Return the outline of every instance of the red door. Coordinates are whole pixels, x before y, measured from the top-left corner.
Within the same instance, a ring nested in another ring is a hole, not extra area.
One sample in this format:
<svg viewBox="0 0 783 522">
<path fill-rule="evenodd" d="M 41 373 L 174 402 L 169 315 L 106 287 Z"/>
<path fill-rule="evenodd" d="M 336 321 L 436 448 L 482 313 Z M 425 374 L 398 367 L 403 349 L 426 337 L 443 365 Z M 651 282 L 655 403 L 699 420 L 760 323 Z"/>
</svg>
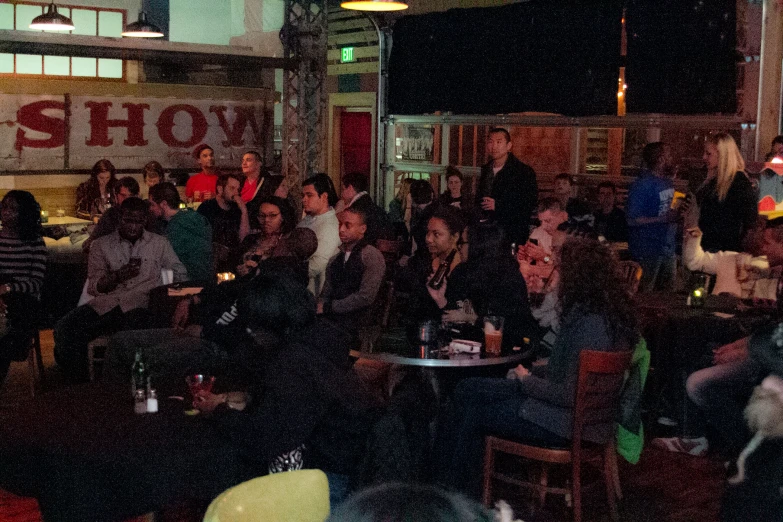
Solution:
<svg viewBox="0 0 783 522">
<path fill-rule="evenodd" d="M 341 119 L 340 151 L 341 157 L 341 177 L 346 174 L 356 172 L 362 173 L 369 178 L 371 171 L 372 127 L 372 118 L 370 112 L 342 112 Z"/>
</svg>

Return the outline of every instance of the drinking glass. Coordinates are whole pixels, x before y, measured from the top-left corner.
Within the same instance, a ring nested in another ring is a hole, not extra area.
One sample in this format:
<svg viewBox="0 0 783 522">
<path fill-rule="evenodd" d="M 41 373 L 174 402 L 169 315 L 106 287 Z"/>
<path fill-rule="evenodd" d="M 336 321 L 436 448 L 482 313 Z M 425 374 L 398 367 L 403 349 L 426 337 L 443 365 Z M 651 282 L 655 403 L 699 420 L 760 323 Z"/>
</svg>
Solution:
<svg viewBox="0 0 783 522">
<path fill-rule="evenodd" d="M 489 315 L 484 318 L 485 351 L 488 356 L 500 356 L 502 343 L 504 321 L 504 317 Z"/>
<path fill-rule="evenodd" d="M 195 408 L 195 403 L 198 395 L 203 392 L 211 392 L 215 381 L 215 377 L 202 374 L 191 374 L 186 377 L 186 382 L 189 388 L 191 394 L 192 404 Z"/>
</svg>

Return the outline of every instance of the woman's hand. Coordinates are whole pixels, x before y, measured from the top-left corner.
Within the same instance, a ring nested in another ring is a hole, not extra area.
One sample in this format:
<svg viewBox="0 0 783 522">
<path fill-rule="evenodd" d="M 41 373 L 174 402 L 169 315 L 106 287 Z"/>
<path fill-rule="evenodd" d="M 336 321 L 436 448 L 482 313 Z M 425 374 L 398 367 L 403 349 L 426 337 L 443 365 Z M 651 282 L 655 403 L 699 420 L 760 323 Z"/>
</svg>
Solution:
<svg viewBox="0 0 783 522">
<path fill-rule="evenodd" d="M 205 413 L 212 413 L 218 406 L 227 402 L 227 394 L 214 394 L 210 392 L 201 391 L 195 397 L 193 403 L 194 408 Z"/>
<path fill-rule="evenodd" d="M 190 303 L 190 299 L 184 299 L 178 302 L 173 315 L 172 322 L 172 327 L 179 330 L 184 329 L 188 322 L 189 317 Z"/>
<path fill-rule="evenodd" d="M 701 237 L 703 234 L 699 227 L 693 227 L 685 230 L 685 235 L 691 238 L 695 239 Z"/>
<path fill-rule="evenodd" d="M 514 370 L 517 379 L 521 380 L 530 375 L 531 375 L 530 371 L 522 365 L 520 363 Z"/>
<path fill-rule="evenodd" d="M 442 316 L 442 321 L 450 323 L 473 323 L 477 320 L 477 316 L 474 314 L 469 314 L 463 311 L 464 310 L 455 309 L 446 311 Z"/>
<path fill-rule="evenodd" d="M 443 309 L 447 305 L 447 300 L 445 296 L 446 292 L 447 285 L 447 281 L 445 278 L 439 289 L 433 289 L 429 284 L 432 278 L 431 276 L 427 281 L 426 287 L 431 297 L 435 302 L 439 308 Z"/>
</svg>

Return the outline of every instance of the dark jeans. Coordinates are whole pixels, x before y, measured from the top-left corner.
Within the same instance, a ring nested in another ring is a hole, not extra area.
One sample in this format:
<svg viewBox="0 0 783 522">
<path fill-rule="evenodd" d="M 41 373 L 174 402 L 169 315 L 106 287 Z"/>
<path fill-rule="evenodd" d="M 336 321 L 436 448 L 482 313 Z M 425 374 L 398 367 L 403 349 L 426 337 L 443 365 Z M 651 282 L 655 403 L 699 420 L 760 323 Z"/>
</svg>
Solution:
<svg viewBox="0 0 783 522">
<path fill-rule="evenodd" d="M 637 259 L 642 269 L 642 275 L 639 287 L 639 292 L 664 291 L 674 291 L 676 280 L 676 257 L 673 255 L 647 259 Z"/>
<path fill-rule="evenodd" d="M 146 309 L 134 309 L 124 313 L 118 306 L 103 315 L 99 315 L 89 304 L 78 307 L 67 314 L 56 323 L 54 330 L 54 339 L 55 343 L 54 352 L 55 360 L 66 376 L 76 381 L 86 381 L 88 377 L 87 348 L 88 343 L 99 336 L 112 334 L 122 330 L 146 328 L 152 328 L 156 323 L 155 317 Z"/>
<path fill-rule="evenodd" d="M 688 377 L 686 386 L 689 402 L 686 408 L 684 436 L 693 437 L 704 435 L 704 420 L 713 427 L 727 445 L 727 450 L 733 454 L 739 453 L 750 438 L 750 434 L 743 416 L 744 409 L 754 387 L 759 384 L 764 375 L 761 366 L 751 358 L 745 360 L 712 366 L 695 372 Z"/>
<path fill-rule="evenodd" d="M 480 498 L 484 449 L 484 436 L 490 434 L 512 439 L 545 444 L 568 444 L 566 440 L 539 426 L 520 417 L 520 409 L 526 397 L 519 388 L 519 381 L 499 378 L 470 378 L 459 383 L 455 391 L 452 407 L 444 423 L 443 436 L 437 447 L 439 480 L 441 484 L 458 490 L 476 498 Z"/>
</svg>

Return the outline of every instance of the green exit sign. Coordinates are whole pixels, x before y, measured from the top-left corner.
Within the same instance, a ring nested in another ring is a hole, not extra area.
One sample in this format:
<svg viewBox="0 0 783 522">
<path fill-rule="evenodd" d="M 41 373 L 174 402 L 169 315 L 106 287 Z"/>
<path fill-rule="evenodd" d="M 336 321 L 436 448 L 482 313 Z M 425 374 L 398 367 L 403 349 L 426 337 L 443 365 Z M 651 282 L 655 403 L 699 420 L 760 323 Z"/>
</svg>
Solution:
<svg viewBox="0 0 783 522">
<path fill-rule="evenodd" d="M 345 47 L 341 49 L 341 63 L 349 63 L 357 61 L 354 57 L 354 47 Z"/>
</svg>

